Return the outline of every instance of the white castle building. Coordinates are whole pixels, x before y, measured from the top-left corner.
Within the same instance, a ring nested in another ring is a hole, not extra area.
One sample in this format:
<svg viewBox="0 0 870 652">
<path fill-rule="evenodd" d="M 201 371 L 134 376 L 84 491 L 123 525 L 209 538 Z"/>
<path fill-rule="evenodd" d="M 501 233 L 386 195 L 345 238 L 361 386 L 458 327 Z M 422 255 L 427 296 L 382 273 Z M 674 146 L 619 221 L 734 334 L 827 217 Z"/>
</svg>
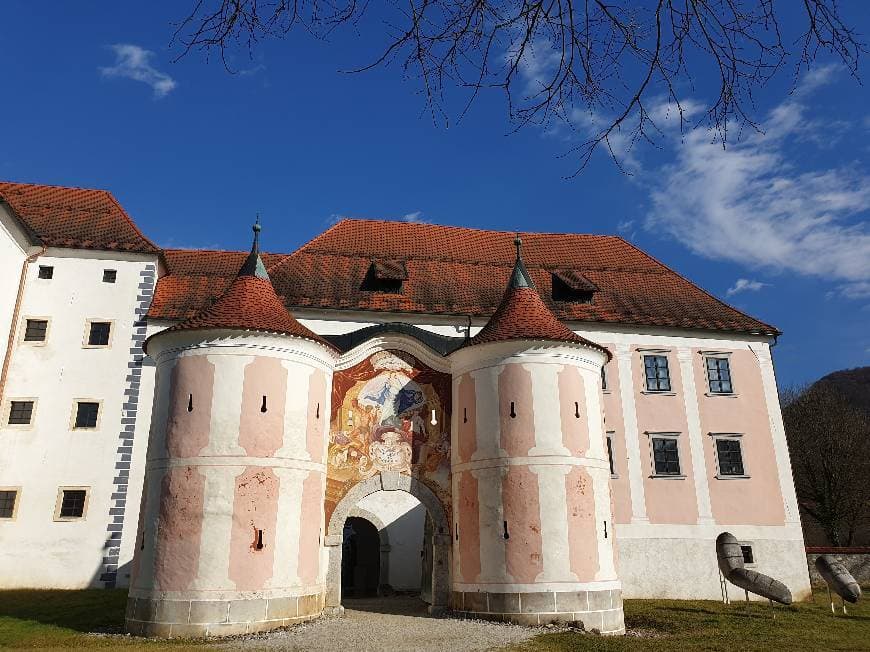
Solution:
<svg viewBox="0 0 870 652">
<path fill-rule="evenodd" d="M 618 236 L 510 233 L 377 220 L 343 220 L 290 254 L 233 251 L 159 249 L 105 191 L 0 182 L 0 334 L 0 441 L 0 588 L 130 586 L 128 630 L 158 636 L 220 635 L 269 629 L 341 610 L 342 596 L 399 590 L 419 591 L 433 609 L 524 623 L 578 620 L 609 634 L 623 632 L 622 598 L 717 598 L 721 595 L 714 540 L 725 529 L 738 536 L 748 565 L 785 583 L 797 600 L 809 595 L 809 577 L 770 350 L 779 331 L 721 302 Z"/>
</svg>

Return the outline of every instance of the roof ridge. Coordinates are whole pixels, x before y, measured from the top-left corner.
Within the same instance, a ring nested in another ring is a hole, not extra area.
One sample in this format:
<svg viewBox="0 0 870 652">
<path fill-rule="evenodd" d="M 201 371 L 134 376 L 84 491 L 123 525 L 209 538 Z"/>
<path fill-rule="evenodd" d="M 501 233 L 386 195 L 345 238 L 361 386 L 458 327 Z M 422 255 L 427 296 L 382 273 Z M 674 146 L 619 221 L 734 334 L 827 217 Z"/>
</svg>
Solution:
<svg viewBox="0 0 870 652">
<path fill-rule="evenodd" d="M 95 188 L 79 186 L 73 186 L 56 184 L 34 183 L 2 180 L 1 180 L 0 181 L 0 185 L 6 184 L 20 186 L 34 187 L 54 188 L 68 190 L 77 190 L 101 192 L 111 192 L 104 188 Z"/>
<path fill-rule="evenodd" d="M 417 228 L 433 227 L 454 230 L 471 231 L 503 235 L 514 235 L 518 233 L 522 236 L 536 235 L 549 236 L 581 236 L 612 239 L 610 238 L 622 239 L 617 236 L 611 234 L 543 231 L 520 231 L 488 229 L 480 227 L 463 226 L 448 224 L 438 224 L 430 222 L 410 222 L 399 219 L 348 217 L 343 217 L 328 230 L 323 232 L 321 236 L 345 222 L 368 222 L 390 224 L 404 224 Z"/>
</svg>

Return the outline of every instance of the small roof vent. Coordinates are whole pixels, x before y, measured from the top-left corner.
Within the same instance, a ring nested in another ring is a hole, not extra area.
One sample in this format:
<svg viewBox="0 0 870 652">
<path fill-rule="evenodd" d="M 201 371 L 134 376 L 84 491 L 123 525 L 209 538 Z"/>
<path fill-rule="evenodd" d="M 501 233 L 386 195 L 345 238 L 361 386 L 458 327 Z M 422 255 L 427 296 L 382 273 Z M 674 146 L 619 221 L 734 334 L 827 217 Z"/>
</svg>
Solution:
<svg viewBox="0 0 870 652">
<path fill-rule="evenodd" d="M 402 292 L 403 282 L 408 279 L 408 273 L 405 261 L 393 259 L 373 259 L 370 265 L 361 288 L 366 291 L 398 294 Z"/>
<path fill-rule="evenodd" d="M 598 286 L 578 271 L 571 269 L 556 269 L 551 271 L 552 277 L 552 300 L 557 301 L 579 303 L 591 303 L 595 292 L 601 290 Z"/>
</svg>

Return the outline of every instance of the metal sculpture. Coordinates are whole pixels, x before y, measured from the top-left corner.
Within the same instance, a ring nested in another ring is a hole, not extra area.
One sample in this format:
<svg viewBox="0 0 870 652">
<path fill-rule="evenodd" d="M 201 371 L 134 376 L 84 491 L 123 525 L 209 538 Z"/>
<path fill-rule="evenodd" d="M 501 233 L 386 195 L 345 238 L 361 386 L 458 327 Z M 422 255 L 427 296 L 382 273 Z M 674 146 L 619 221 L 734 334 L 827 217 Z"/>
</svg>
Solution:
<svg viewBox="0 0 870 652">
<path fill-rule="evenodd" d="M 716 538 L 716 550 L 719 569 L 726 580 L 748 592 L 750 592 L 785 605 L 792 604 L 792 594 L 786 585 L 766 575 L 744 568 L 744 562 L 743 553 L 736 537 L 728 532 L 723 532 Z"/>
<path fill-rule="evenodd" d="M 835 557 L 831 555 L 820 555 L 814 562 L 815 567 L 826 583 L 828 590 L 832 613 L 835 613 L 833 599 L 831 595 L 831 590 L 841 597 L 843 613 L 847 614 L 845 602 L 856 603 L 861 595 L 861 589 L 859 584 L 844 565 Z"/>
</svg>

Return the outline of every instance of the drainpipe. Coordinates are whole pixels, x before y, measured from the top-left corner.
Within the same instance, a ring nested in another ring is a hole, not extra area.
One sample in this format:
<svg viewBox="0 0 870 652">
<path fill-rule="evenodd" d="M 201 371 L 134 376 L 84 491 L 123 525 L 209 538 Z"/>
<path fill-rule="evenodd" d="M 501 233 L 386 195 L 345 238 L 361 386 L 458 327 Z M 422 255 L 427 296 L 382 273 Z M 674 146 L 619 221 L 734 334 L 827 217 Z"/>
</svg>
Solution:
<svg viewBox="0 0 870 652">
<path fill-rule="evenodd" d="M 42 245 L 40 250 L 26 257 L 22 265 L 17 294 L 8 336 L 7 345 L 7 349 L 0 375 L 0 405 L 4 397 L 8 371 L 10 366 L 15 340 L 15 336 L 18 326 L 19 315 L 24 293 L 26 282 L 26 276 L 28 265 L 45 253 L 47 249 L 46 245 Z"/>
</svg>

